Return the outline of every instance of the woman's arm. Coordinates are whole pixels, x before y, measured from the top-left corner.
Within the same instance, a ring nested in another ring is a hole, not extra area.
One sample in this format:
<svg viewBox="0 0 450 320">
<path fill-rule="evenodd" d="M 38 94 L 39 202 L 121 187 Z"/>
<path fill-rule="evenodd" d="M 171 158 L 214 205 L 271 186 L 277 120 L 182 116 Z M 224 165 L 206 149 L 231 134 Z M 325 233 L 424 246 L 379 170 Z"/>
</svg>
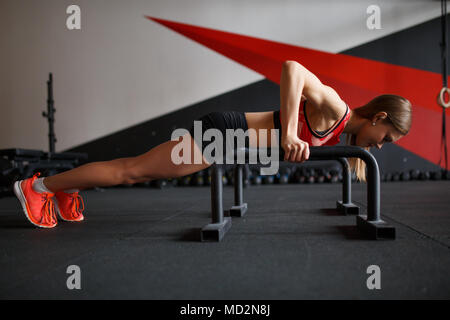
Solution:
<svg viewBox="0 0 450 320">
<path fill-rule="evenodd" d="M 297 134 L 297 128 L 299 107 L 302 93 L 310 103 L 310 104 L 321 110 L 324 115 L 330 119 L 338 120 L 346 113 L 346 104 L 341 99 L 334 89 L 324 84 L 312 73 L 299 63 L 295 61 L 288 60 L 283 63 L 280 85 L 280 109 L 282 109 L 280 122 L 281 120 L 283 135 L 288 135 Z"/>
<path fill-rule="evenodd" d="M 340 119 L 346 111 L 346 106 L 334 89 L 328 86 L 322 84 L 320 80 L 311 72 L 297 62 L 288 60 L 283 63 L 280 85 L 280 99 L 282 138 L 282 146 L 285 152 L 285 160 L 296 162 L 303 162 L 309 158 L 309 148 L 308 143 L 303 141 L 298 138 L 297 133 L 298 115 L 300 102 L 302 93 L 310 103 L 310 104 L 320 109 L 324 116 L 334 119 Z"/>
<path fill-rule="evenodd" d="M 297 62 L 288 60 L 283 63 L 280 82 L 280 101 L 281 117 L 280 119 L 282 131 L 282 136 L 297 135 L 297 130 L 299 106 L 302 94 L 305 84 L 305 74 L 301 67 Z"/>
</svg>

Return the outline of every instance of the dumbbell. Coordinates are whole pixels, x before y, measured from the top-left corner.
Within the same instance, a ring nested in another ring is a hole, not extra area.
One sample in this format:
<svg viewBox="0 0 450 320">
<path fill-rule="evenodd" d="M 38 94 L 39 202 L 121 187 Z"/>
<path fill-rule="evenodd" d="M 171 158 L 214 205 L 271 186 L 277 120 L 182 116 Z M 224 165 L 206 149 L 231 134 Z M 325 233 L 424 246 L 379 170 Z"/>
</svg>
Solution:
<svg viewBox="0 0 450 320">
<path fill-rule="evenodd" d="M 213 169 L 209 168 L 205 170 L 204 177 L 204 183 L 205 185 L 210 186 L 211 184 L 211 174 L 212 170 Z"/>
<path fill-rule="evenodd" d="M 276 176 L 277 179 L 276 179 L 279 184 L 288 184 L 290 179 L 290 175 L 292 171 L 291 168 L 287 167 L 281 167 L 279 170 L 279 171 Z"/>
<path fill-rule="evenodd" d="M 330 181 L 332 183 L 338 183 L 339 181 L 339 172 L 335 170 L 331 170 L 330 173 L 331 178 Z"/>
<path fill-rule="evenodd" d="M 250 171 L 249 179 L 251 184 L 256 185 L 261 185 L 262 183 L 262 179 L 259 173 L 259 170 L 255 168 L 251 170 Z"/>
<path fill-rule="evenodd" d="M 235 167 L 232 167 L 225 170 L 223 177 L 223 184 L 226 185 L 234 185 L 234 181 Z M 242 169 L 242 177 L 243 187 L 247 187 L 250 183 L 250 182 L 252 175 L 248 166 L 248 164 L 246 164 Z M 209 173 L 209 178 L 204 180 L 208 181 L 205 183 L 208 185 L 212 184 L 211 183 L 210 175 Z"/>
<path fill-rule="evenodd" d="M 191 185 L 194 186 L 203 186 L 204 184 L 204 180 L 203 173 L 201 172 L 197 172 L 193 174 L 191 180 Z"/>
<path fill-rule="evenodd" d="M 180 186 L 189 186 L 191 181 L 191 177 L 190 175 L 186 175 L 186 176 L 181 177 L 179 183 Z"/>
<path fill-rule="evenodd" d="M 418 180 L 420 176 L 420 170 L 416 169 L 412 169 L 411 171 L 410 169 L 410 176 L 411 180 Z"/>
<path fill-rule="evenodd" d="M 332 176 L 329 170 L 327 170 L 323 169 L 323 173 L 325 178 L 325 182 L 330 183 L 331 181 Z"/>
<path fill-rule="evenodd" d="M 435 171 L 431 172 L 430 176 L 432 180 L 441 180 L 442 178 L 442 172 L 440 171 Z"/>
<path fill-rule="evenodd" d="M 394 181 L 398 182 L 400 179 L 400 174 L 398 172 L 394 172 L 392 175 L 392 181 Z"/>
<path fill-rule="evenodd" d="M 232 185 L 234 180 L 233 168 L 226 168 L 225 170 L 224 168 L 224 172 L 223 176 L 226 177 L 226 183 L 224 179 L 224 184 L 228 184 Z"/>
<path fill-rule="evenodd" d="M 311 183 L 309 184 L 315 183 L 316 179 L 316 174 L 314 169 L 310 168 L 311 169 L 306 169 L 306 179 L 306 183 Z"/>
<path fill-rule="evenodd" d="M 294 175 L 293 179 L 295 183 L 305 183 L 306 181 L 306 174 L 304 168 L 298 168 L 297 166 L 295 173 L 294 171 Z"/>
<path fill-rule="evenodd" d="M 316 182 L 319 183 L 324 183 L 326 178 L 325 176 L 324 169 L 320 168 L 316 171 Z"/>
<path fill-rule="evenodd" d="M 146 182 L 137 183 L 136 186 L 138 187 L 147 188 L 151 186 L 151 181 L 144 181 Z"/>
<path fill-rule="evenodd" d="M 227 185 L 229 182 L 229 181 L 226 175 L 223 175 L 222 177 L 222 181 L 223 185 Z"/>
<path fill-rule="evenodd" d="M 262 178 L 262 183 L 265 184 L 273 184 L 275 180 L 275 179 L 273 175 L 263 175 Z"/>
<path fill-rule="evenodd" d="M 385 181 L 388 182 L 392 181 L 392 173 L 389 172 L 385 174 Z"/>
<path fill-rule="evenodd" d="M 169 178 L 168 181 L 167 180 L 169 186 L 175 187 L 177 186 L 179 182 L 177 178 Z"/>
<path fill-rule="evenodd" d="M 400 175 L 400 180 L 405 181 L 409 181 L 411 179 L 410 174 L 411 173 L 406 172 L 402 172 Z"/>
<path fill-rule="evenodd" d="M 430 172 L 428 171 L 424 171 L 420 173 L 419 178 L 421 180 L 429 180 L 430 178 Z"/>
<path fill-rule="evenodd" d="M 165 188 L 167 185 L 167 180 L 165 179 L 156 179 L 151 181 L 151 186 L 155 187 L 153 188 L 161 189 Z"/>
</svg>

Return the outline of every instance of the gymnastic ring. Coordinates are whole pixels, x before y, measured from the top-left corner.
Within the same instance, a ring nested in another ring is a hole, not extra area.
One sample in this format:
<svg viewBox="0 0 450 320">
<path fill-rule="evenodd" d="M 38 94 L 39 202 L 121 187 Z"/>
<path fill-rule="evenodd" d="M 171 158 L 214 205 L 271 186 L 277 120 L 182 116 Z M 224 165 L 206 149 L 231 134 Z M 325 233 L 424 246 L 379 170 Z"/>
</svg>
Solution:
<svg viewBox="0 0 450 320">
<path fill-rule="evenodd" d="M 445 108 L 446 108 L 450 107 L 450 89 L 445 87 L 443 87 L 440 91 L 439 95 L 438 96 L 437 103 L 441 106 Z M 444 94 L 446 91 L 449 97 L 449 101 L 447 102 L 445 102 L 444 98 Z"/>
</svg>

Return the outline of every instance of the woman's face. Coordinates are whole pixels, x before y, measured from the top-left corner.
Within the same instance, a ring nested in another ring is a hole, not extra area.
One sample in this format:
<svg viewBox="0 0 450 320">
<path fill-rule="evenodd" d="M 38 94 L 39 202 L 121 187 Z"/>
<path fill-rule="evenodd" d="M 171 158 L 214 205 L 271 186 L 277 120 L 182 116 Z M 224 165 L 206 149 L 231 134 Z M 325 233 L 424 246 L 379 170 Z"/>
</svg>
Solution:
<svg viewBox="0 0 450 320">
<path fill-rule="evenodd" d="M 361 128 L 352 142 L 352 144 L 362 147 L 376 147 L 380 150 L 385 142 L 394 142 L 401 138 L 403 135 L 397 131 L 392 124 L 383 122 L 383 119 L 385 119 L 387 115 L 385 112 L 380 112 L 371 120 L 367 120 L 365 124 Z M 375 125 L 371 124 L 375 122 Z"/>
</svg>

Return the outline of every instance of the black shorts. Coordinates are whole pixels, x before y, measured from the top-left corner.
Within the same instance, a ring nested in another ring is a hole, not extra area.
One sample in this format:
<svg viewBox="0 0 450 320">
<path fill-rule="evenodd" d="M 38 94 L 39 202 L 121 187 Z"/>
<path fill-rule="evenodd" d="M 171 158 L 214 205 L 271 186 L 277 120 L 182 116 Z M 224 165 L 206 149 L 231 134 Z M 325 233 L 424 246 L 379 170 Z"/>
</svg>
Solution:
<svg viewBox="0 0 450 320">
<path fill-rule="evenodd" d="M 204 135 L 205 131 L 212 128 L 217 129 L 222 133 L 223 141 L 223 152 L 227 151 L 226 146 L 227 141 L 226 136 L 226 129 L 242 129 L 244 133 L 248 131 L 248 127 L 244 112 L 232 111 L 226 111 L 222 112 L 211 112 L 194 121 L 202 121 L 202 136 Z M 202 141 L 195 141 L 200 148 L 203 154 L 205 147 L 213 141 L 203 141 L 203 138 Z M 248 134 L 245 136 L 244 147 L 249 149 L 249 139 Z M 194 122 L 190 127 L 189 131 L 192 137 L 195 138 L 194 133 Z M 233 144 L 235 150 L 238 145 L 236 137 Z M 215 156 L 213 151 L 212 156 Z"/>
<path fill-rule="evenodd" d="M 202 121 L 202 136 L 209 128 L 215 128 L 221 131 L 223 137 L 226 137 L 225 132 L 226 129 L 243 129 L 244 133 L 248 130 L 248 126 L 244 112 L 230 111 L 226 111 L 224 112 L 212 112 L 203 116 L 195 121 Z M 280 159 L 284 159 L 284 151 L 281 147 L 281 125 L 279 111 L 275 111 L 273 115 L 274 128 L 279 130 L 278 141 Z M 197 143 L 201 149 L 202 153 L 203 153 L 205 146 L 212 142 L 209 141 L 201 141 L 201 145 Z M 245 147 L 249 149 L 249 139 L 247 134 L 245 140 Z M 194 125 L 192 124 L 189 130 L 192 137 L 194 137 Z M 224 138 L 223 145 L 223 150 L 226 151 L 226 142 Z M 236 147 L 238 142 L 234 141 L 234 150 Z"/>
<path fill-rule="evenodd" d="M 281 147 L 282 133 L 280 116 L 280 112 L 278 109 L 276 112 L 275 110 L 273 114 L 274 128 L 279 130 L 278 142 L 280 159 L 284 159 L 284 155 L 285 155 L 283 148 Z"/>
</svg>

